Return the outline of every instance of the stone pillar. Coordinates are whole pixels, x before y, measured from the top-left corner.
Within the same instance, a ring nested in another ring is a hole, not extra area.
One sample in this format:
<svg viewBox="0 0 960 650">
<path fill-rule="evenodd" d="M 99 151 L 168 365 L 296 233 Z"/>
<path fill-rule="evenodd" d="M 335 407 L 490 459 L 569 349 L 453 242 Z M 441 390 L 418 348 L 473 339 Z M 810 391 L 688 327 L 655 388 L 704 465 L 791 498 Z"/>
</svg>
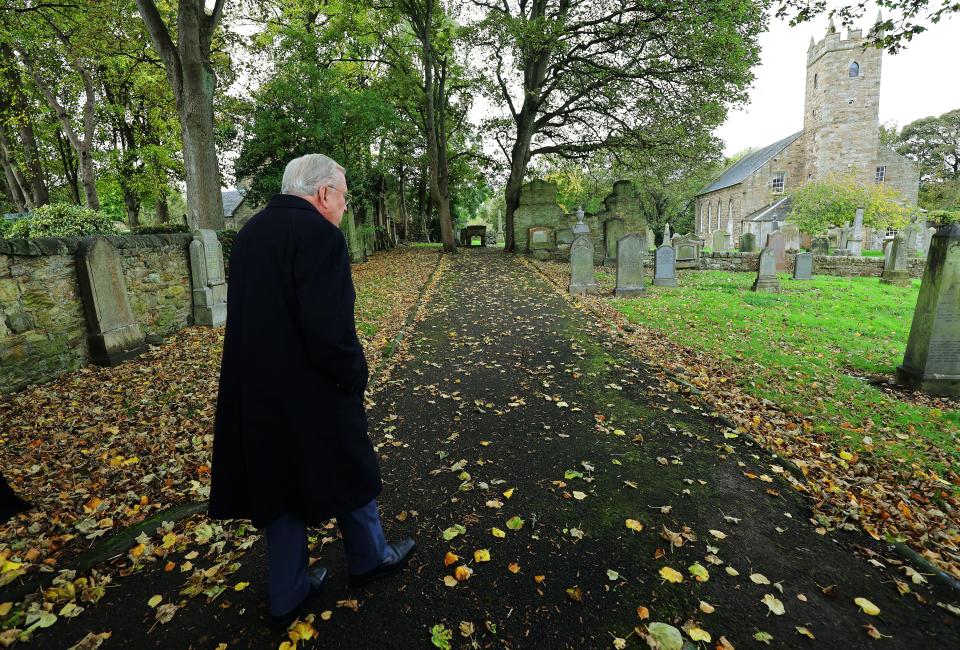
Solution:
<svg viewBox="0 0 960 650">
<path fill-rule="evenodd" d="M 669 223 L 665 223 L 663 233 L 662 245 L 669 245 L 671 238 L 671 231 Z"/>
<path fill-rule="evenodd" d="M 225 325 L 226 319 L 227 286 L 225 280 L 222 247 L 214 230 L 200 229 L 194 232 L 194 238 L 190 245 L 190 261 L 193 290 L 193 303 L 194 323 L 198 325 L 211 326 Z"/>
<path fill-rule="evenodd" d="M 898 233 L 894 238 L 893 242 L 889 246 L 889 258 L 885 259 L 885 263 L 880 282 L 886 284 L 891 284 L 899 286 L 910 286 L 911 280 L 907 271 L 907 252 L 905 239 L 903 233 Z"/>
<path fill-rule="evenodd" d="M 896 370 L 897 382 L 910 388 L 939 396 L 960 397 L 960 224 L 951 224 L 940 229 L 932 238 L 903 362 Z"/>
<path fill-rule="evenodd" d="M 644 261 L 648 253 L 646 237 L 640 234 L 632 233 L 621 238 L 617 243 L 617 267 L 615 297 L 636 297 L 645 295 L 645 288 L 643 279 L 644 273 Z"/>
<path fill-rule="evenodd" d="M 599 294 L 599 289 L 594 275 L 593 256 L 593 245 L 589 237 L 585 235 L 578 235 L 570 247 L 571 273 L 571 279 L 569 287 L 569 292 L 576 295 L 583 294 Z"/>
<path fill-rule="evenodd" d="M 862 253 L 863 235 L 863 224 L 864 208 L 861 207 L 856 210 L 852 234 L 847 246 L 850 256 L 860 257 Z"/>
<path fill-rule="evenodd" d="M 88 333 L 88 340 L 92 363 L 103 366 L 115 366 L 123 361 L 137 356 L 146 350 L 143 334 L 132 313 L 119 255 L 113 245 L 103 237 L 91 236 L 83 239 L 76 253 L 76 266 Z"/>
</svg>

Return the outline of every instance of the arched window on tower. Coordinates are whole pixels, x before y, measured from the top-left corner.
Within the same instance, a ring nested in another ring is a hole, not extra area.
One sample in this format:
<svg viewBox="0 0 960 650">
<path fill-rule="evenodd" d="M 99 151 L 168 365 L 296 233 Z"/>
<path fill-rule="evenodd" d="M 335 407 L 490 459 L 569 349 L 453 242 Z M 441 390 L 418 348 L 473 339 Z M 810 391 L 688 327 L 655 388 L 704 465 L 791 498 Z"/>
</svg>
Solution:
<svg viewBox="0 0 960 650">
<path fill-rule="evenodd" d="M 814 80 L 814 88 L 817 89 L 818 87 L 818 75 L 819 74 L 815 73 Z"/>
<path fill-rule="evenodd" d="M 860 68 L 859 64 L 855 61 L 851 61 L 848 68 L 849 76 L 851 78 L 855 78 L 859 76 Z"/>
</svg>

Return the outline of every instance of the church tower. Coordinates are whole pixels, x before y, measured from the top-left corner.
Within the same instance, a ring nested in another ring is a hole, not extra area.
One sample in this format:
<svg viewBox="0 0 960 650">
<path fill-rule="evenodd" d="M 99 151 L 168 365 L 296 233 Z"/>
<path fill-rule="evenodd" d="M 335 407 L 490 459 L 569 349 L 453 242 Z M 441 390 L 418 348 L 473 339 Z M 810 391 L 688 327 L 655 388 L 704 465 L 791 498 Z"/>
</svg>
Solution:
<svg viewBox="0 0 960 650">
<path fill-rule="evenodd" d="M 832 173 L 852 174 L 862 183 L 874 183 L 879 140 L 879 100 L 882 50 L 870 45 L 859 30 L 850 30 L 846 39 L 842 39 L 831 19 L 825 38 L 818 42 L 811 40 L 808 50 L 805 97 L 804 128 L 806 151 L 806 172 L 808 180 L 819 180 Z"/>
</svg>

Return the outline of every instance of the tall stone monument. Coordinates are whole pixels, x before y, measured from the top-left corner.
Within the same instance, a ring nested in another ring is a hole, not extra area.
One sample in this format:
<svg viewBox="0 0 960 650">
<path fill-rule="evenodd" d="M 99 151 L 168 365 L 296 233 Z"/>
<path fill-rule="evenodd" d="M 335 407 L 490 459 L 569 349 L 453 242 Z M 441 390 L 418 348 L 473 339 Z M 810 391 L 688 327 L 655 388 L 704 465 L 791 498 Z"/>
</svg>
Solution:
<svg viewBox="0 0 960 650">
<path fill-rule="evenodd" d="M 216 231 L 208 229 L 194 230 L 194 238 L 189 247 L 190 257 L 191 276 L 193 287 L 193 305 L 194 321 L 197 325 L 214 326 L 224 325 L 226 321 L 227 303 L 227 285 L 225 281 L 224 265 L 222 247 L 217 237 Z"/>
<path fill-rule="evenodd" d="M 671 229 L 669 223 L 665 223 L 664 226 L 662 244 L 665 245 L 669 244 L 671 239 Z"/>
<path fill-rule="evenodd" d="M 758 274 L 752 286 L 752 291 L 759 291 L 779 293 L 780 289 L 779 281 L 776 273 L 777 269 L 777 263 L 775 251 L 767 246 L 761 251 L 759 262 Z"/>
<path fill-rule="evenodd" d="M 83 239 L 76 253 L 76 268 L 87 328 L 91 362 L 103 366 L 115 366 L 125 360 L 134 358 L 146 350 L 144 337 L 131 309 L 119 254 L 110 241 L 102 237 L 92 236 Z"/>
<path fill-rule="evenodd" d="M 885 258 L 885 263 L 880 282 L 886 284 L 890 284 L 898 286 L 908 286 L 911 282 L 907 269 L 906 243 L 903 233 L 897 233 L 889 247 L 889 258 Z"/>
<path fill-rule="evenodd" d="M 897 383 L 934 395 L 960 398 L 960 224 L 951 224 L 940 229 L 932 238 L 903 362 L 896 370 Z"/>
<path fill-rule="evenodd" d="M 644 261 L 648 253 L 646 246 L 646 237 L 638 233 L 631 233 L 621 238 L 617 244 L 617 267 L 615 297 L 636 297 L 645 295 L 645 288 L 643 280 L 644 272 Z"/>
<path fill-rule="evenodd" d="M 860 257 L 862 254 L 863 238 L 863 226 L 864 208 L 860 207 L 856 210 L 854 223 L 851 237 L 848 241 L 847 248 L 850 256 Z"/>
<path fill-rule="evenodd" d="M 654 286 L 673 287 L 677 287 L 676 264 L 676 252 L 672 245 L 664 244 L 657 248 L 655 255 L 654 274 L 652 282 Z"/>
<path fill-rule="evenodd" d="M 795 252 L 800 250 L 800 232 L 798 227 L 792 223 L 784 223 L 781 230 L 784 236 L 784 244 L 785 250 Z"/>
<path fill-rule="evenodd" d="M 568 292 L 575 295 L 590 294 L 599 294 L 599 289 L 594 275 L 593 256 L 593 245 L 588 236 L 579 234 L 574 240 L 570 250 L 571 272 L 571 279 Z"/>
<path fill-rule="evenodd" d="M 788 269 L 785 251 L 785 237 L 782 231 L 774 231 L 768 234 L 765 248 L 771 249 L 775 258 L 777 270 L 784 271 Z"/>
</svg>

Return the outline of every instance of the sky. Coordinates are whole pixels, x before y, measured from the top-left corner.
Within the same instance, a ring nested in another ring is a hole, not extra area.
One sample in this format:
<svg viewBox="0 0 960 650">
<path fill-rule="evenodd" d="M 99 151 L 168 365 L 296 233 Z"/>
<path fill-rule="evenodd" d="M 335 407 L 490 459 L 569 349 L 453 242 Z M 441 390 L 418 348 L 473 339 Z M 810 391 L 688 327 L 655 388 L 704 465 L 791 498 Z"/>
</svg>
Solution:
<svg viewBox="0 0 960 650">
<path fill-rule="evenodd" d="M 823 17 L 796 27 L 790 27 L 785 20 L 771 19 L 768 33 L 761 35 L 761 64 L 754 69 L 755 77 L 748 106 L 731 112 L 727 120 L 715 133 L 725 142 L 725 154 L 730 155 L 749 147 L 760 148 L 802 129 L 806 54 L 811 35 L 818 42 L 826 33 L 827 19 Z M 954 16 L 928 28 L 896 55 L 883 53 L 879 118 L 882 124 L 893 123 L 901 127 L 919 118 L 941 114 L 960 107 L 960 75 L 955 66 L 955 52 L 960 39 L 960 17 Z M 878 13 L 874 8 L 865 15 L 870 17 L 860 27 L 866 32 Z M 841 29 L 841 37 L 846 39 L 846 31 Z"/>
</svg>

